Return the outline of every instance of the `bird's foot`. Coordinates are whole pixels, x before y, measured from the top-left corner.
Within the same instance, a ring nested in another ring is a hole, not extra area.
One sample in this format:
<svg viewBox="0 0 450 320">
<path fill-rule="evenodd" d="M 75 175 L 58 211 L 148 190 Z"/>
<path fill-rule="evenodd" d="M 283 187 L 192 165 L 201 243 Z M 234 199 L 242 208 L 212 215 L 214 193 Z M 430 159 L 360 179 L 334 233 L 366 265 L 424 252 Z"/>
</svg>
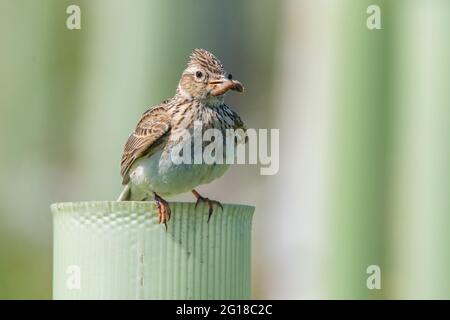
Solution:
<svg viewBox="0 0 450 320">
<path fill-rule="evenodd" d="M 223 212 L 223 207 L 221 203 L 218 201 L 212 200 L 208 198 L 201 196 L 196 190 L 192 190 L 192 192 L 196 198 L 197 200 L 195 206 L 196 209 L 197 207 L 200 202 L 204 202 L 207 203 L 209 209 L 208 214 L 208 218 L 207 222 L 209 222 L 212 214 L 214 210 L 214 206 L 220 207 L 222 210 Z"/>
<path fill-rule="evenodd" d="M 154 199 L 156 203 L 158 211 L 159 217 L 159 223 L 165 225 L 167 231 L 167 222 L 169 221 L 171 213 L 170 207 L 168 202 L 163 199 L 155 193 L 154 194 Z"/>
</svg>

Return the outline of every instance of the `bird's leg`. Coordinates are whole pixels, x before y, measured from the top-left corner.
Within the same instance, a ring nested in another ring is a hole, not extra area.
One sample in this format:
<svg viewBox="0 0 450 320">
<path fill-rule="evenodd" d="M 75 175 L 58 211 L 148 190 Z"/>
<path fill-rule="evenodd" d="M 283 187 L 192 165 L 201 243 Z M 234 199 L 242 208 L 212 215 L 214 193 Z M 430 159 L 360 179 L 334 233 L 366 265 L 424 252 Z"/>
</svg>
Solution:
<svg viewBox="0 0 450 320">
<path fill-rule="evenodd" d="M 223 212 L 223 207 L 221 203 L 219 201 L 211 200 L 202 196 L 194 189 L 195 190 L 192 190 L 193 195 L 195 196 L 197 200 L 195 206 L 196 207 L 201 202 L 206 202 L 209 208 L 208 223 L 210 219 L 213 212 L 214 206 L 215 205 L 216 205 L 222 209 Z"/>
<path fill-rule="evenodd" d="M 167 231 L 167 222 L 170 218 L 171 212 L 170 207 L 168 202 L 163 199 L 158 195 L 154 192 L 154 199 L 156 203 L 158 209 L 159 219 L 159 224 L 163 223 L 165 226 Z"/>
</svg>

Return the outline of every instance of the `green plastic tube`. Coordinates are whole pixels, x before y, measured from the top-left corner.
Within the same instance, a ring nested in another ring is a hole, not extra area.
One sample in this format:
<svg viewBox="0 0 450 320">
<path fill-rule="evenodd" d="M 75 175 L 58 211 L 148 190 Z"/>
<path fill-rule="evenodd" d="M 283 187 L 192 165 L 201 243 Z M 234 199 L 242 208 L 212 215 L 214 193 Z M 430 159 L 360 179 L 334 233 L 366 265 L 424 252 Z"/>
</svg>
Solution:
<svg viewBox="0 0 450 320">
<path fill-rule="evenodd" d="M 154 202 L 123 202 L 102 201 L 98 202 L 58 203 L 51 205 L 54 225 L 53 299 L 251 299 L 251 224 L 254 207 L 234 204 L 223 204 L 223 211 L 217 207 L 208 223 L 208 207 L 202 203 L 196 209 L 194 203 L 170 203 L 172 214 L 167 229 L 159 223 Z"/>
</svg>

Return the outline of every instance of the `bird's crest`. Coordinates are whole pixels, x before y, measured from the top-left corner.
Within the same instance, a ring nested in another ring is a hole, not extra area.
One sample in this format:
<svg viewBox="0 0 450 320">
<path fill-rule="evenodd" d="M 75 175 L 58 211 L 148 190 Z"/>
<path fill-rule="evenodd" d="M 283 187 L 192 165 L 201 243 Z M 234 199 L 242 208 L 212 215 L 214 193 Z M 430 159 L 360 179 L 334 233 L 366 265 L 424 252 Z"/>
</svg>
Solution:
<svg viewBox="0 0 450 320">
<path fill-rule="evenodd" d="M 212 73 L 219 74 L 224 74 L 224 68 L 221 62 L 211 53 L 206 50 L 202 49 L 194 49 L 191 55 L 188 63 L 188 67 L 195 66 L 199 66 L 204 69 Z"/>
</svg>

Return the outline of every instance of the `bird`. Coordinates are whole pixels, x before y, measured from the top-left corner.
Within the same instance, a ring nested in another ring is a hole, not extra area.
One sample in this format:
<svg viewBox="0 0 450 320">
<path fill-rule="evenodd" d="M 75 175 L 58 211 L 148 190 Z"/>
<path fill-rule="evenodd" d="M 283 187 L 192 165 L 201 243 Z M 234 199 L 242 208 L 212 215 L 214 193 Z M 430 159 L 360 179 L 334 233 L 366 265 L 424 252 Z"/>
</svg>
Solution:
<svg viewBox="0 0 450 320">
<path fill-rule="evenodd" d="M 247 131 L 245 125 L 241 118 L 232 108 L 225 104 L 224 99 L 225 94 L 230 91 L 244 92 L 244 87 L 241 82 L 234 79 L 231 73 L 226 72 L 223 65 L 217 57 L 205 49 L 194 49 L 188 60 L 187 66 L 182 73 L 177 87 L 174 96 L 163 101 L 159 104 L 151 107 L 142 114 L 135 128 L 126 141 L 121 160 L 121 171 L 123 190 L 119 196 L 118 201 L 149 201 L 154 200 L 158 211 L 159 223 L 167 226 L 171 213 L 170 205 L 164 198 L 191 191 L 196 199 L 196 206 L 202 202 L 208 204 L 208 223 L 215 208 L 219 207 L 223 210 L 222 204 L 218 201 L 204 197 L 195 189 L 200 185 L 207 184 L 223 175 L 229 167 L 230 163 L 180 163 L 172 161 L 171 154 L 185 144 L 191 147 L 192 141 L 186 139 L 185 132 L 192 134 L 196 123 L 201 123 L 203 130 L 210 129 L 216 129 L 223 133 L 228 129 Z M 195 156 L 193 151 L 191 158 Z"/>
</svg>

